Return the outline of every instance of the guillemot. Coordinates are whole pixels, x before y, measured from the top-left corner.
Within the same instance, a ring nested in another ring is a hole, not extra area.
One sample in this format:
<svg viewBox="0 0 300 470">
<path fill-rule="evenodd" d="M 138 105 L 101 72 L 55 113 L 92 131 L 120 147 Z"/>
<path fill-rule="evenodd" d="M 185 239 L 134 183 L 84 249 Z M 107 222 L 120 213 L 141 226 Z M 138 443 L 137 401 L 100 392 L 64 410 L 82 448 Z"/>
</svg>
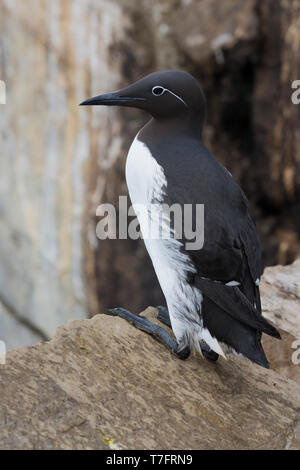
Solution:
<svg viewBox="0 0 300 470">
<path fill-rule="evenodd" d="M 158 318 L 174 332 L 177 342 L 163 328 L 150 322 L 145 318 L 122 309 L 114 309 L 111 313 L 126 319 L 139 328 L 158 337 L 181 359 L 186 359 L 192 350 L 198 351 L 208 360 L 215 361 L 221 356 L 225 357 L 225 347 L 268 369 L 269 364 L 261 344 L 262 332 L 279 339 L 281 334 L 262 316 L 259 286 L 261 274 L 261 249 L 256 227 L 247 198 L 242 190 L 229 173 L 203 144 L 202 135 L 205 118 L 205 99 L 202 89 L 194 77 L 184 71 L 166 71 L 153 73 L 124 89 L 89 99 L 80 105 L 122 106 L 139 108 L 149 113 L 152 118 L 136 137 L 129 152 L 126 165 L 126 178 L 130 197 L 134 206 L 167 205 L 191 206 L 194 218 L 196 205 L 204 205 L 204 242 L 201 248 L 187 250 L 185 233 L 178 238 L 174 236 L 153 238 L 146 236 L 147 224 L 145 213 L 137 213 L 147 250 L 150 256 L 168 308 L 160 307 Z M 152 221 L 160 230 L 165 222 L 163 217 L 153 217 Z"/>
</svg>

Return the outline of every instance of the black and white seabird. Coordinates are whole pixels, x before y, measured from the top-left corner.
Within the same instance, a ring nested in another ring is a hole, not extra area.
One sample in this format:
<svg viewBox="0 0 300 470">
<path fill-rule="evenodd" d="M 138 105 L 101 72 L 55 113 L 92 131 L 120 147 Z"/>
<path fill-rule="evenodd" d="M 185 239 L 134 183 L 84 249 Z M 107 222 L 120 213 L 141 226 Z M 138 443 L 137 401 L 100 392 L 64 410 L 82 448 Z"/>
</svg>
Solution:
<svg viewBox="0 0 300 470">
<path fill-rule="evenodd" d="M 177 344 L 163 328 L 153 324 L 146 319 L 122 309 L 115 309 L 112 313 L 126 319 L 141 329 L 157 336 L 163 341 L 182 359 L 188 358 L 191 350 L 197 350 L 209 360 L 216 361 L 220 355 L 225 357 L 225 348 L 243 355 L 252 361 L 267 368 L 269 364 L 261 344 L 262 332 L 279 339 L 279 332 L 262 316 L 259 286 L 261 274 L 261 249 L 256 227 L 246 196 L 227 170 L 220 164 L 202 142 L 202 134 L 205 118 L 205 97 L 196 79 L 184 71 L 165 71 L 152 74 L 124 89 L 87 100 L 82 105 L 122 106 L 139 108 L 149 113 L 153 119 L 137 134 L 128 155 L 126 169 L 126 178 L 133 205 L 166 204 L 170 207 L 174 204 L 204 205 L 204 244 L 201 249 L 187 250 L 185 235 L 180 239 L 152 239 L 144 237 L 145 243 L 169 309 L 160 308 L 158 318 L 165 324 L 172 327 Z M 142 213 L 138 215 L 142 233 L 146 233 L 146 222 Z M 159 225 L 164 222 L 158 216 Z"/>
</svg>

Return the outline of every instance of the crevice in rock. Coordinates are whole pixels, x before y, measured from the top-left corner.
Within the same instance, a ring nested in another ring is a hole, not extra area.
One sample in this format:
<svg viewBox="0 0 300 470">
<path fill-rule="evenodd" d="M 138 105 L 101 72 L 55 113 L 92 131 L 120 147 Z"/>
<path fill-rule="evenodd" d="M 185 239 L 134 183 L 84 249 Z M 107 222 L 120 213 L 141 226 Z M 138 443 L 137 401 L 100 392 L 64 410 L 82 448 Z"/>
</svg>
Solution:
<svg viewBox="0 0 300 470">
<path fill-rule="evenodd" d="M 8 313 L 23 326 L 28 329 L 34 334 L 40 337 L 42 341 L 49 341 L 50 339 L 46 333 L 36 325 L 29 320 L 21 316 L 17 311 L 11 304 L 10 302 L 3 298 L 3 296 L 0 296 L 0 301 L 5 308 L 7 312 Z"/>
</svg>

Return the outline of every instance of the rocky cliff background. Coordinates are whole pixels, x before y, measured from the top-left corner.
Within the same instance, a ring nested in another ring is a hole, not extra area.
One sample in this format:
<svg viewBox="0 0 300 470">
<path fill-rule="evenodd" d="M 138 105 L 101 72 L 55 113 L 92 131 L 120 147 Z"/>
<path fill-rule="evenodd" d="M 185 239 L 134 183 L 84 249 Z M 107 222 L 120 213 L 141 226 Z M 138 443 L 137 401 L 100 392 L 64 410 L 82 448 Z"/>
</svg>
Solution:
<svg viewBox="0 0 300 470">
<path fill-rule="evenodd" d="M 205 142 L 243 187 L 252 204 L 263 245 L 264 265 L 285 264 L 294 261 L 300 251 L 300 105 L 291 104 L 292 82 L 300 78 L 300 0 L 153 0 L 0 0 L 0 79 L 5 81 L 7 90 L 6 105 L 0 105 L 0 339 L 6 340 L 8 347 L 30 344 L 54 334 L 56 327 L 71 318 L 86 318 L 113 306 L 121 305 L 136 312 L 161 302 L 161 294 L 142 242 L 124 241 L 99 241 L 96 237 L 96 207 L 102 203 L 117 203 L 119 195 L 127 195 L 124 174 L 125 157 L 131 141 L 147 117 L 137 111 L 112 109 L 78 109 L 78 103 L 93 95 L 119 88 L 155 70 L 177 68 L 191 72 L 200 80 L 207 96 L 207 120 Z"/>
</svg>

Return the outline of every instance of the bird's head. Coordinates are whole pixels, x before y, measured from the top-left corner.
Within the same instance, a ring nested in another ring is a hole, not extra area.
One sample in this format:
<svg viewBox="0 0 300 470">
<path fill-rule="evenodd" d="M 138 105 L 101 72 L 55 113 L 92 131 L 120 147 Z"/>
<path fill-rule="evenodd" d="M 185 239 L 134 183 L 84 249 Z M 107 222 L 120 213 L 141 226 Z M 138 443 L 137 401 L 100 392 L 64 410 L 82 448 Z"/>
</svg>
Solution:
<svg viewBox="0 0 300 470">
<path fill-rule="evenodd" d="M 147 112 L 156 119 L 165 119 L 184 116 L 199 117 L 203 119 L 205 110 L 205 99 L 199 84 L 193 76 L 188 73 L 181 71 L 171 71 L 156 72 L 149 75 L 135 83 L 125 88 L 115 92 L 102 95 L 91 98 L 81 103 L 81 106 L 100 105 L 133 107 L 141 109 Z"/>
</svg>

